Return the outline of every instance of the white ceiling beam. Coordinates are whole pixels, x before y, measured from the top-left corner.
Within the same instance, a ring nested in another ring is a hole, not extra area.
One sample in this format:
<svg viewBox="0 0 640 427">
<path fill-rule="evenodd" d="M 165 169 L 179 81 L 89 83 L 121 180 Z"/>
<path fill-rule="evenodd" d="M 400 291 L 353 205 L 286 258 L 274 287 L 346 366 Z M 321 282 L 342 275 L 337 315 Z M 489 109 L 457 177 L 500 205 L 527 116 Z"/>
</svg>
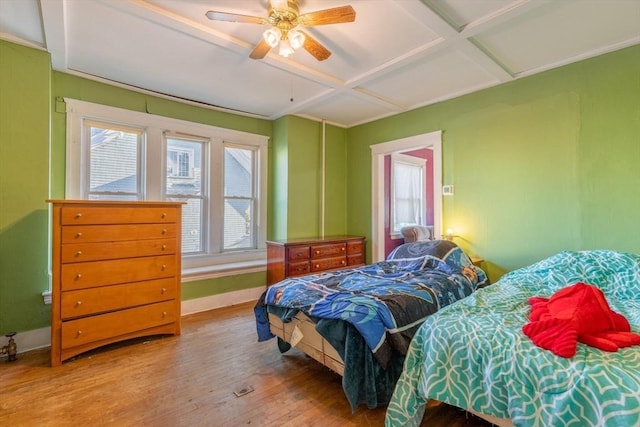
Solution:
<svg viewBox="0 0 640 427">
<path fill-rule="evenodd" d="M 467 39 L 476 35 L 481 32 L 485 31 L 509 21 L 513 22 L 513 19 L 542 6 L 560 6 L 562 2 L 551 0 L 519 0 L 508 4 L 504 7 L 482 17 L 465 25 L 463 29 L 460 31 L 460 35 Z"/>
<path fill-rule="evenodd" d="M 66 0 L 40 0 L 40 8 L 42 16 L 42 21 L 46 50 L 50 53 L 51 57 L 52 68 L 60 71 L 64 71 L 68 69 L 67 52 L 66 22 L 65 7 Z"/>
</svg>

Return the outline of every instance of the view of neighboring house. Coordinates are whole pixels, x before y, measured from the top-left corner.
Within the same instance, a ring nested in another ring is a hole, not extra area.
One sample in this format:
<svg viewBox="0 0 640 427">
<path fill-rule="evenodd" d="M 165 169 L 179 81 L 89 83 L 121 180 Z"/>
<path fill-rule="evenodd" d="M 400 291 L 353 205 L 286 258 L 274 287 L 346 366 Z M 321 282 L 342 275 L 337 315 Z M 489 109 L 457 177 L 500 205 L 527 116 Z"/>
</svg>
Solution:
<svg viewBox="0 0 640 427">
<path fill-rule="evenodd" d="M 91 126 L 91 156 L 89 199 L 130 200 L 143 199 L 141 192 L 142 185 L 136 179 L 139 162 L 144 160 L 140 158 L 141 133 L 134 130 L 116 130 L 111 127 L 107 128 Z M 183 209 L 182 251 L 186 253 L 200 253 L 203 243 L 201 229 L 203 184 L 201 180 L 203 143 L 175 138 L 167 138 L 165 192 L 168 199 L 187 202 Z M 253 188 L 251 175 L 253 156 L 253 151 L 228 147 L 225 151 L 224 166 L 224 192 L 225 196 L 224 211 L 224 247 L 230 249 L 255 247 L 250 224 Z"/>
</svg>

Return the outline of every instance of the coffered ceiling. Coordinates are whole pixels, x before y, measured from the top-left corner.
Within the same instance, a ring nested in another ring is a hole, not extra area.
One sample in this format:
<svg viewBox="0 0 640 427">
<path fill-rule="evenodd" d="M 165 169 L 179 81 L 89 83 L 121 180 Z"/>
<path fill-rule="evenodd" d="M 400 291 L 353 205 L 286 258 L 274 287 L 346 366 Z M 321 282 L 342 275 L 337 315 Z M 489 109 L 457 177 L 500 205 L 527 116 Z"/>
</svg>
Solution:
<svg viewBox="0 0 640 427">
<path fill-rule="evenodd" d="M 286 59 L 273 48 L 263 60 L 248 58 L 267 26 L 249 23 L 213 21 L 204 16 L 210 10 L 263 17 L 267 16 L 266 0 L 0 0 L 0 38 L 49 51 L 53 69 L 270 119 L 292 114 L 349 127 L 486 88 L 570 63 L 640 43 L 640 0 L 299 0 L 300 14 L 351 4 L 356 14 L 355 22 L 308 27 L 304 30 L 333 53 L 327 60 L 318 61 L 302 48 Z"/>
</svg>

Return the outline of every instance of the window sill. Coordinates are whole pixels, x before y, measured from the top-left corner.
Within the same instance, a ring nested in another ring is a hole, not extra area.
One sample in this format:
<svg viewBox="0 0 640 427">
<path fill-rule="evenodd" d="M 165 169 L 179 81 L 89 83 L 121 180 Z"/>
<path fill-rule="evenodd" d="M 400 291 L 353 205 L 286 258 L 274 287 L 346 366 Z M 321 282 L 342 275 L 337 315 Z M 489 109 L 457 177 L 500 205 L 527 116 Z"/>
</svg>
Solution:
<svg viewBox="0 0 640 427">
<path fill-rule="evenodd" d="M 256 260 L 236 262 L 215 265 L 211 265 L 202 267 L 186 268 L 182 269 L 182 281 L 183 283 L 235 275 L 242 274 L 246 274 L 266 271 L 266 262 L 265 258 L 260 260 Z"/>
</svg>

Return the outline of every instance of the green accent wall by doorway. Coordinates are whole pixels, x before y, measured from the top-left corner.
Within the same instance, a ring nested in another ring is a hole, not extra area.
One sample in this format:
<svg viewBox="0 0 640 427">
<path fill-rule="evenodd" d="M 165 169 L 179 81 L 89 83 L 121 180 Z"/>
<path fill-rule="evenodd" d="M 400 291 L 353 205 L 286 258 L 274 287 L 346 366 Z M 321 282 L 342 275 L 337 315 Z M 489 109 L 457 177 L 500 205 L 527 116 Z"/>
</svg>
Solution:
<svg viewBox="0 0 640 427">
<path fill-rule="evenodd" d="M 456 241 L 472 255 L 482 257 L 493 282 L 506 272 L 560 251 L 603 248 L 640 253 L 640 44 L 488 89 L 348 129 L 326 125 L 326 190 L 325 235 L 345 234 L 371 236 L 371 145 L 442 129 L 443 133 L 443 184 L 455 184 L 455 194 L 444 198 L 443 227 L 455 229 L 462 237 Z M 48 288 L 48 208 L 44 199 L 64 197 L 66 123 L 61 98 L 67 97 L 183 119 L 269 136 L 268 239 L 318 236 L 321 229 L 322 156 L 322 123 L 290 115 L 273 121 L 199 107 L 136 92 L 51 70 L 49 54 L 0 40 L 0 334 L 48 327 L 50 313 L 40 294 Z M 182 299 L 192 299 L 264 285 L 265 273 L 253 273 L 184 284 Z"/>
<path fill-rule="evenodd" d="M 443 184 L 455 185 L 455 195 L 443 197 L 443 229 L 452 228 L 462 237 L 455 240 L 472 255 L 482 257 L 493 281 L 506 272 L 529 264 L 563 250 L 608 249 L 640 253 L 640 45 L 624 49 L 471 94 L 352 128 L 348 130 L 348 218 L 347 229 L 352 233 L 370 233 L 371 164 L 359 159 L 368 158 L 370 145 L 437 130 L 443 130 Z"/>
</svg>

